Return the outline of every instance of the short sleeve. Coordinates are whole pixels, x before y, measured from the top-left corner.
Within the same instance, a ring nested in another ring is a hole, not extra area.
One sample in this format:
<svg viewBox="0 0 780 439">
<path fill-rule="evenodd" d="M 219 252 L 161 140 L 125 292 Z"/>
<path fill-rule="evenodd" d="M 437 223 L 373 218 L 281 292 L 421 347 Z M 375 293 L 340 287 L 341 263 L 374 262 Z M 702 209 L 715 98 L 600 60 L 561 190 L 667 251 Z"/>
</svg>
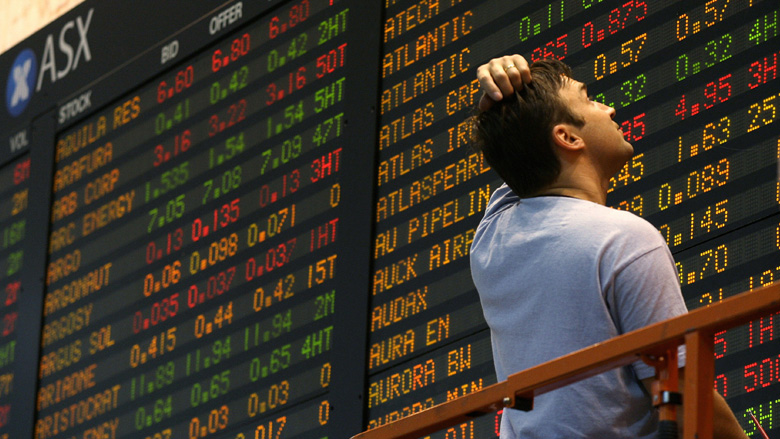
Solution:
<svg viewBox="0 0 780 439">
<path fill-rule="evenodd" d="M 611 289 L 607 293 L 607 298 L 614 321 L 621 334 L 629 332 L 687 313 L 687 309 L 682 296 L 673 257 L 665 245 L 661 245 L 636 258 L 616 272 Z M 640 360 L 632 365 L 639 379 L 643 379 L 654 376 L 655 370 Z M 680 347 L 678 364 L 682 367 L 685 363 L 685 353 L 684 346 Z"/>
</svg>

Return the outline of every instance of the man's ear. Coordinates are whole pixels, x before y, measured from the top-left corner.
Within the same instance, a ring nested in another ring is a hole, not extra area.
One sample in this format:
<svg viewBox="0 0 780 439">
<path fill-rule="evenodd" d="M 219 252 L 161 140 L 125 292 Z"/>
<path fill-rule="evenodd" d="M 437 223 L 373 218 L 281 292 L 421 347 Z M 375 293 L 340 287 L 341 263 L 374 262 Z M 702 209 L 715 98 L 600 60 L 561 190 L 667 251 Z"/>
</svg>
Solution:
<svg viewBox="0 0 780 439">
<path fill-rule="evenodd" d="M 584 139 L 579 134 L 575 127 L 569 124 L 562 123 L 555 125 L 552 129 L 552 138 L 555 145 L 563 150 L 572 152 L 582 150 L 585 146 Z"/>
</svg>

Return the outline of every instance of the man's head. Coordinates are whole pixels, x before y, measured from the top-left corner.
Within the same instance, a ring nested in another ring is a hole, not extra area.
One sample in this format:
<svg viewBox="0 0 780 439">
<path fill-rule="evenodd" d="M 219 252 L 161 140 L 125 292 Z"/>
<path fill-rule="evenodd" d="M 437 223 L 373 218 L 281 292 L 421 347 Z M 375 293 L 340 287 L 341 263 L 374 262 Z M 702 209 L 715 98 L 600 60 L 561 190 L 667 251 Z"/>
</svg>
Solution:
<svg viewBox="0 0 780 439">
<path fill-rule="evenodd" d="M 571 78 L 571 68 L 555 59 L 534 62 L 530 67 L 532 82 L 525 85 L 522 89 L 486 110 L 478 112 L 472 119 L 475 127 L 474 146 L 482 152 L 488 163 L 518 196 L 525 197 L 535 195 L 556 182 L 564 166 L 571 160 L 578 160 L 584 152 L 607 179 L 623 165 L 633 152 L 633 148 L 624 140 L 617 124 L 613 121 L 614 109 L 589 99 L 585 85 Z"/>
</svg>

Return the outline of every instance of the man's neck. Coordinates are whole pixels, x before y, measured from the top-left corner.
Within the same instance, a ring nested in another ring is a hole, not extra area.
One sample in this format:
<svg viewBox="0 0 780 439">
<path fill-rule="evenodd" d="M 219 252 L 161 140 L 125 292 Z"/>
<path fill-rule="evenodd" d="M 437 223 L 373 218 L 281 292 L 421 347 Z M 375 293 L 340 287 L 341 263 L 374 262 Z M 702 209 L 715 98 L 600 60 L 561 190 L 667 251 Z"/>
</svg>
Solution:
<svg viewBox="0 0 780 439">
<path fill-rule="evenodd" d="M 538 195 L 555 195 L 572 197 L 592 202 L 606 206 L 606 198 L 609 185 L 609 178 L 606 171 L 600 168 L 593 157 L 587 154 L 579 153 L 573 153 L 568 155 L 560 156 L 561 169 L 556 181 L 539 191 Z"/>
<path fill-rule="evenodd" d="M 535 196 L 562 196 L 580 199 L 593 202 L 598 204 L 605 205 L 606 203 L 606 192 L 599 190 L 593 190 L 585 188 L 569 186 L 559 186 L 553 185 L 538 192 Z"/>
<path fill-rule="evenodd" d="M 567 166 L 565 163 L 558 177 L 553 183 L 539 191 L 539 195 L 555 195 L 571 197 L 593 202 L 602 205 L 606 205 L 606 197 L 609 184 L 609 179 L 604 177 L 592 167 L 584 166 L 580 162 L 578 166 Z"/>
</svg>

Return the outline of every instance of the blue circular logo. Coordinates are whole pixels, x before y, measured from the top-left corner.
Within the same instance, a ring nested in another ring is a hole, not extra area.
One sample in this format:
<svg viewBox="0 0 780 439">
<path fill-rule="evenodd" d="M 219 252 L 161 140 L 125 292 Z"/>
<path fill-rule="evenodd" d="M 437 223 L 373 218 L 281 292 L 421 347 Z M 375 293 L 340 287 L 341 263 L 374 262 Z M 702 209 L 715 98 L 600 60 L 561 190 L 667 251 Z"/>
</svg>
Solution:
<svg viewBox="0 0 780 439">
<path fill-rule="evenodd" d="M 25 110 L 33 95 L 37 73 L 37 64 L 34 52 L 30 49 L 26 49 L 17 56 L 9 73 L 6 90 L 6 103 L 8 111 L 13 117 L 17 117 Z"/>
</svg>

